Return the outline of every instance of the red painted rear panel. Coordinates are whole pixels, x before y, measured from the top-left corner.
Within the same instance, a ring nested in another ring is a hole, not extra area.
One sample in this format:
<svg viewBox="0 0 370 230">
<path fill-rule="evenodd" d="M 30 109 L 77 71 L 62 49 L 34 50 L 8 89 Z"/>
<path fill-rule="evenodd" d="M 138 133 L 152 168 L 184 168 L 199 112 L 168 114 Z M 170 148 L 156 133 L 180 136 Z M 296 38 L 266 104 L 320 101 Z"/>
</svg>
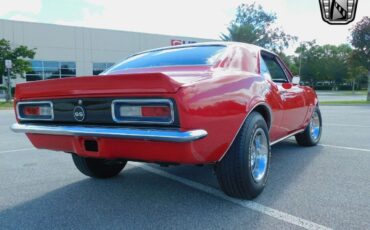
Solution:
<svg viewBox="0 0 370 230">
<path fill-rule="evenodd" d="M 170 143 L 136 140 L 127 140 L 108 138 L 74 137 L 27 134 L 32 143 L 38 148 L 69 152 L 73 152 L 83 156 L 106 158 L 122 158 L 154 162 L 186 163 L 190 164 L 211 163 L 219 161 L 229 148 L 250 111 L 257 105 L 262 104 L 267 105 L 272 110 L 272 122 L 270 132 L 271 142 L 302 128 L 307 124 L 310 114 L 317 101 L 315 93 L 309 87 L 301 87 L 303 100 L 291 101 L 292 108 L 289 115 L 292 120 L 292 127 L 285 127 L 286 117 L 283 112 L 289 109 L 280 96 L 278 87 L 258 74 L 259 70 L 258 61 L 259 53 L 254 51 L 248 51 L 244 48 L 230 49 L 228 55 L 214 67 L 169 67 L 137 70 L 118 75 L 109 76 L 82 77 L 71 79 L 62 79 L 21 84 L 17 85 L 15 101 L 54 98 L 105 97 L 128 98 L 133 97 L 142 97 L 149 98 L 154 97 L 173 98 L 177 102 L 181 130 L 203 129 L 208 132 L 208 136 L 204 139 L 189 143 Z M 98 140 L 99 152 L 89 152 L 84 149 L 83 140 L 92 138 Z M 306 109 L 306 113 L 297 112 L 297 106 L 302 110 Z"/>
</svg>

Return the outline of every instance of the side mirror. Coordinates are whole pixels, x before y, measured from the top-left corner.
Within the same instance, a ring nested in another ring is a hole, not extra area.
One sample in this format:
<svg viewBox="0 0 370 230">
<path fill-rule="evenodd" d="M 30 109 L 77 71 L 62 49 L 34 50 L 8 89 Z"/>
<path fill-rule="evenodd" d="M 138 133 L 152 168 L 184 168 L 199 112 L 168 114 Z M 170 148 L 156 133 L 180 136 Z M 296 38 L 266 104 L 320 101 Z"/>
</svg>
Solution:
<svg viewBox="0 0 370 230">
<path fill-rule="evenodd" d="M 300 76 L 294 76 L 292 80 L 292 84 L 295 85 L 299 85 L 300 83 Z"/>
</svg>

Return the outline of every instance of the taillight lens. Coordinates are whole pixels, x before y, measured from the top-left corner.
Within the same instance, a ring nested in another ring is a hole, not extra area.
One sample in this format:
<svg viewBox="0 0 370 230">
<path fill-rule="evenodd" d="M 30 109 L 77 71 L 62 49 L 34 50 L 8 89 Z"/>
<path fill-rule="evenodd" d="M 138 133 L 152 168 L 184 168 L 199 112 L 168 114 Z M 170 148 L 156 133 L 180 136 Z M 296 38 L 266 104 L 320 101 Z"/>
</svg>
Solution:
<svg viewBox="0 0 370 230">
<path fill-rule="evenodd" d="M 125 100 L 119 100 L 113 101 L 112 106 L 112 113 L 114 121 L 121 123 L 138 123 L 145 124 L 143 123 L 152 124 L 170 124 L 174 122 L 174 113 L 173 104 L 171 100 L 165 99 L 127 99 Z"/>
<path fill-rule="evenodd" d="M 17 104 L 17 115 L 20 120 L 53 120 L 53 107 L 51 102 L 20 102 L 18 103 Z"/>
</svg>

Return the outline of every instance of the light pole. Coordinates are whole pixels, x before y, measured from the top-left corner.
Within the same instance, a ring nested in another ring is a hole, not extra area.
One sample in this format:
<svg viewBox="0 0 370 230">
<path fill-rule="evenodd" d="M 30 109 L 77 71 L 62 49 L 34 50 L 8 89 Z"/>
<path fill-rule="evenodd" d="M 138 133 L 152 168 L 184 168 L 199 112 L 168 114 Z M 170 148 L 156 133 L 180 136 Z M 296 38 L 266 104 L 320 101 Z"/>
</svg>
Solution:
<svg viewBox="0 0 370 230">
<path fill-rule="evenodd" d="M 301 76 L 302 60 L 302 51 L 300 54 L 299 60 L 300 58 L 299 63 L 300 61 L 299 66 L 299 76 Z"/>
<path fill-rule="evenodd" d="M 7 87 L 6 98 L 6 102 L 9 102 L 11 99 L 11 77 L 10 75 L 12 67 L 12 61 L 10 60 L 5 60 L 5 67 L 7 71 L 7 83 L 6 81 Z"/>
<path fill-rule="evenodd" d="M 368 70 L 368 88 L 367 101 L 370 101 L 370 70 Z"/>
<path fill-rule="evenodd" d="M 370 101 L 370 71 L 369 67 L 370 68 L 369 64 L 370 66 L 369 62 L 367 67 L 368 67 L 368 88 L 367 101 Z M 366 41 L 370 41 L 370 34 L 365 34 L 365 39 Z"/>
<path fill-rule="evenodd" d="M 299 45 L 300 50 L 299 55 L 299 76 L 301 76 L 302 62 L 302 57 L 305 47 L 306 47 L 304 43 L 302 41 Z"/>
</svg>

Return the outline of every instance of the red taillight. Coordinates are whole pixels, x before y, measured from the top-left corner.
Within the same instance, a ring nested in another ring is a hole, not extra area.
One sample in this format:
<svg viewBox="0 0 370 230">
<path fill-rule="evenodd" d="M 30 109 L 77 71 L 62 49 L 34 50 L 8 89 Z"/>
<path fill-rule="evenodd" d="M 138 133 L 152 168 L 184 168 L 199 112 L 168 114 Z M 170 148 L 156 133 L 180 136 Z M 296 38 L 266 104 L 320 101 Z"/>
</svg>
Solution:
<svg viewBox="0 0 370 230">
<path fill-rule="evenodd" d="M 141 113 L 143 117 L 167 117 L 171 116 L 171 109 L 167 106 L 168 107 L 162 106 L 157 106 L 159 107 L 151 106 L 146 106 L 141 108 Z"/>
<path fill-rule="evenodd" d="M 173 104 L 171 100 L 165 99 L 124 99 L 120 100 L 113 101 L 112 109 L 113 115 L 113 120 L 119 123 L 140 123 L 163 124 L 170 124 L 174 122 L 174 113 Z"/>
<path fill-rule="evenodd" d="M 47 106 L 25 106 L 23 109 L 23 114 L 26 116 L 51 116 L 51 107 Z"/>
<path fill-rule="evenodd" d="M 50 102 L 19 102 L 17 105 L 17 114 L 19 119 L 22 120 L 53 120 L 53 112 L 52 103 Z"/>
<path fill-rule="evenodd" d="M 23 112 L 24 115 L 27 116 L 39 116 L 41 112 L 41 111 L 40 107 L 32 106 L 26 106 L 28 107 L 24 107 Z"/>
<path fill-rule="evenodd" d="M 134 105 L 136 106 L 128 105 L 121 105 L 119 109 L 119 116 L 124 117 L 170 117 L 171 115 L 171 108 L 168 106 L 140 106 Z"/>
</svg>

